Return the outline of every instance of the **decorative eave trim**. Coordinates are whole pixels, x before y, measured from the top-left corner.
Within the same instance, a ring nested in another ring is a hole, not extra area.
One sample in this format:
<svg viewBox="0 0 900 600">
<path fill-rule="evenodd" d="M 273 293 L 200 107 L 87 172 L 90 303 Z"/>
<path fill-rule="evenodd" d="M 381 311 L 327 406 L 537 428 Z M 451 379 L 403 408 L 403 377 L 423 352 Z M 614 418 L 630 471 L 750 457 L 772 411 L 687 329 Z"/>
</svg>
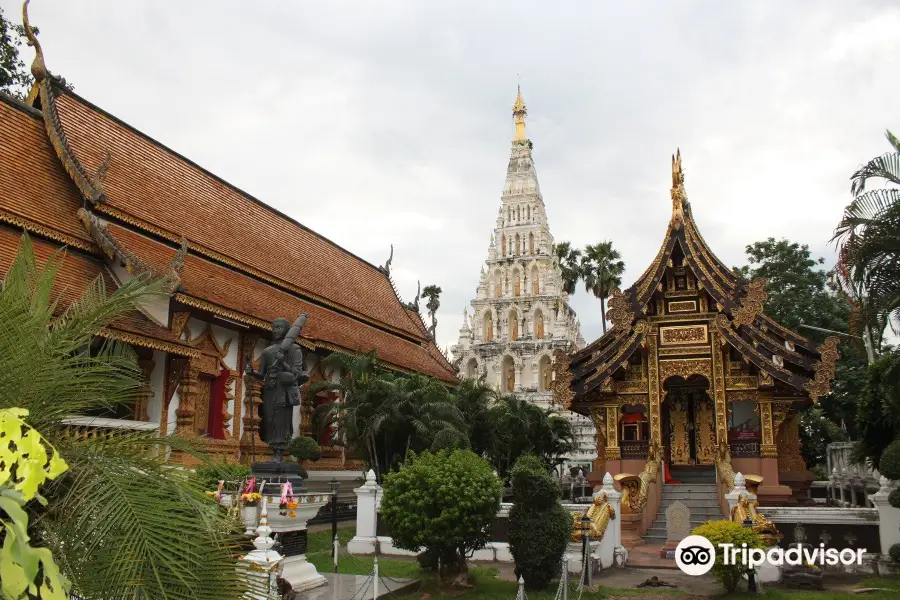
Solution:
<svg viewBox="0 0 900 600">
<path fill-rule="evenodd" d="M 836 368 L 836 364 L 840 357 L 837 349 L 839 342 L 837 336 L 830 336 L 817 348 L 822 358 L 820 362 L 814 368 L 815 374 L 812 380 L 811 380 L 804 385 L 804 389 L 809 392 L 813 402 L 817 402 L 819 398 L 831 392 L 831 381 L 835 376 Z"/>
<path fill-rule="evenodd" d="M 264 330 L 269 330 L 272 323 L 235 311 L 231 310 L 179 292 L 174 294 L 173 298 L 180 303 L 236 322 L 241 323 Z M 363 351 L 343 347 L 327 342 L 313 338 L 306 338 L 302 337 L 297 340 L 298 344 L 309 350 L 321 349 L 349 353 L 359 353 Z M 384 365 L 390 365 L 392 370 L 411 374 L 419 371 L 404 367 L 379 359 Z"/>
<path fill-rule="evenodd" d="M 603 385 L 604 381 L 620 368 L 643 343 L 645 338 L 651 327 L 647 321 L 642 319 L 637 322 L 631 337 L 626 344 L 620 347 L 619 351 L 614 358 L 586 378 L 581 377 L 575 383 L 576 398 L 590 393 L 598 387 Z"/>
<path fill-rule="evenodd" d="M 693 217 L 692 210 L 689 209 L 687 225 L 691 234 L 696 240 L 696 246 L 698 250 L 698 255 L 703 257 L 707 262 L 711 268 L 715 270 L 721 279 L 723 284 L 734 290 L 740 283 L 738 277 L 714 254 L 709 246 L 705 241 Z"/>
<path fill-rule="evenodd" d="M 739 306 L 734 309 L 732 313 L 733 319 L 732 324 L 736 329 L 741 326 L 750 326 L 755 321 L 756 317 L 763 313 L 763 305 L 768 298 L 765 289 L 766 280 L 763 278 L 757 278 L 749 283 L 745 296 L 739 300 Z"/>
<path fill-rule="evenodd" d="M 413 334 L 362 314 L 349 308 L 331 301 L 308 290 L 301 288 L 281 279 L 274 277 L 238 261 L 190 241 L 187 241 L 186 248 L 191 251 L 261 280 L 290 291 L 304 299 L 309 299 L 335 310 L 345 313 L 362 322 L 390 332 L 416 343 L 421 343 L 424 339 Z M 184 239 L 166 230 L 159 228 L 107 204 L 94 207 L 99 211 L 122 222 L 174 243 L 184 243 Z"/>
<path fill-rule="evenodd" d="M 818 363 L 815 359 L 809 358 L 789 349 L 782 344 L 779 344 L 768 337 L 760 330 L 752 326 L 744 326 L 738 331 L 764 347 L 769 351 L 782 357 L 786 360 L 788 360 L 802 368 L 813 371 Z"/>
<path fill-rule="evenodd" d="M 48 77 L 36 84 L 41 102 L 41 107 L 44 114 L 44 122 L 48 138 L 64 169 L 85 199 L 95 206 L 105 201 L 105 195 L 102 187 L 109 165 L 110 156 L 108 152 L 94 175 L 89 174 L 70 147 L 57 110 L 54 86 L 52 77 Z"/>
<path fill-rule="evenodd" d="M 99 247 L 109 259 L 116 260 L 122 263 L 129 274 L 146 274 L 156 277 L 160 275 L 154 269 L 120 244 L 108 230 L 105 224 L 95 215 L 85 208 L 79 208 L 76 214 L 85 229 Z"/>
<path fill-rule="evenodd" d="M 692 270 L 698 281 L 698 287 L 701 286 L 717 304 L 721 305 L 721 311 L 731 313 L 735 304 L 735 300 L 721 285 L 695 256 L 696 252 L 683 230 L 679 232 L 679 241 L 683 246 L 685 257 L 685 261 Z"/>
<path fill-rule="evenodd" d="M 810 380 L 779 366 L 763 355 L 752 345 L 739 336 L 731 326 L 731 322 L 726 315 L 720 314 L 716 320 L 716 325 L 723 338 L 759 369 L 797 390 L 802 390 Z"/>
<path fill-rule="evenodd" d="M 161 340 L 112 328 L 103 328 L 96 335 L 107 339 L 116 340 L 136 346 L 157 350 L 190 358 L 198 358 L 203 354 L 198 350 Z"/>
<path fill-rule="evenodd" d="M 674 230 L 670 227 L 667 231 L 665 240 L 660 251 L 654 261 L 648 269 L 652 276 L 648 279 L 644 280 L 640 283 L 640 287 L 633 285 L 630 293 L 626 292 L 630 297 L 633 305 L 637 305 L 639 311 L 649 302 L 662 279 L 671 257 L 676 242 L 679 238 L 679 231 Z"/>
<path fill-rule="evenodd" d="M 775 330 L 778 334 L 783 336 L 785 339 L 803 347 L 811 350 L 812 346 L 811 341 L 807 338 L 782 325 L 769 316 L 763 313 L 759 315 L 765 326 Z"/>
<path fill-rule="evenodd" d="M 97 246 L 85 240 L 65 234 L 10 212 L 4 209 L 0 209 L 0 222 L 6 223 L 25 230 L 36 235 L 79 249 L 92 254 L 96 254 L 98 250 Z"/>
<path fill-rule="evenodd" d="M 635 330 L 619 330 L 612 339 L 610 343 L 606 344 L 601 348 L 591 352 L 588 356 L 580 355 L 573 356 L 570 361 L 570 368 L 575 378 L 580 379 L 589 373 L 607 363 L 609 359 L 616 354 L 623 344 L 626 344 L 629 336 Z"/>
<path fill-rule="evenodd" d="M 211 303 L 205 300 L 194 297 L 181 292 L 176 292 L 173 297 L 179 303 L 240 323 L 264 330 L 269 330 L 271 327 L 271 323 L 258 318 Z M 298 343 L 304 345 L 305 340 L 302 338 L 298 338 Z M 306 348 L 313 349 L 312 345 L 306 342 Z"/>
</svg>

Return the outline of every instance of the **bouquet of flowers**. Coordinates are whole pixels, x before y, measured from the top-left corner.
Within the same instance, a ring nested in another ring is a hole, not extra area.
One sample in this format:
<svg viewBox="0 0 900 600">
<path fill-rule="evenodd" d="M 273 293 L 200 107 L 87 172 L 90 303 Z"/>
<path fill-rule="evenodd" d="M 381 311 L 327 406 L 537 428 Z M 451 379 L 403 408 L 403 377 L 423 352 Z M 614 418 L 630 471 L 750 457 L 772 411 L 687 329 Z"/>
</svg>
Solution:
<svg viewBox="0 0 900 600">
<path fill-rule="evenodd" d="M 255 492 L 245 493 L 240 496 L 240 501 L 243 506 L 252 507 L 258 506 L 258 505 L 262 498 L 261 494 Z"/>
</svg>

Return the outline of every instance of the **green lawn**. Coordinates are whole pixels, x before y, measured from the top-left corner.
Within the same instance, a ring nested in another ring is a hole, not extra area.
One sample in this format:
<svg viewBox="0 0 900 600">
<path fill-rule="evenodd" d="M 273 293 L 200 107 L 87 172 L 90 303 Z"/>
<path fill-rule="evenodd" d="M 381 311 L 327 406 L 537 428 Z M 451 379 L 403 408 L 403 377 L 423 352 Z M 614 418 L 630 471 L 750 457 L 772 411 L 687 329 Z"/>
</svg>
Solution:
<svg viewBox="0 0 900 600">
<path fill-rule="evenodd" d="M 380 574 L 385 577 L 421 579 L 422 583 L 421 589 L 407 597 L 414 599 L 426 597 L 430 600 L 514 600 L 516 593 L 516 584 L 496 578 L 497 570 L 490 568 L 473 568 L 471 572 L 476 582 L 472 590 L 438 590 L 433 575 L 420 569 L 414 559 L 382 558 L 378 560 Z M 857 594 L 830 592 L 808 592 L 773 589 L 767 590 L 765 594 L 753 596 L 745 593 L 738 593 L 728 596 L 723 593 L 721 597 L 726 598 L 780 600 L 841 600 L 851 598 L 873 600 L 895 600 L 900 597 L 900 578 L 871 578 L 861 582 L 857 587 L 887 588 L 893 591 L 861 595 Z M 691 590 L 673 589 L 618 589 L 601 587 L 594 593 L 584 593 L 581 600 L 652 596 L 669 596 L 675 598 L 688 594 Z M 309 533 L 307 558 L 320 571 L 330 572 L 334 569 L 330 551 L 330 531 Z M 370 574 L 373 568 L 373 557 L 349 556 L 345 552 L 340 555 L 339 572 L 349 574 Z M 342 550 L 354 535 L 354 525 L 348 524 L 338 529 Z M 556 587 L 546 592 L 527 592 L 528 600 L 554 600 Z M 569 598 L 577 598 L 577 592 L 570 592 Z"/>
</svg>

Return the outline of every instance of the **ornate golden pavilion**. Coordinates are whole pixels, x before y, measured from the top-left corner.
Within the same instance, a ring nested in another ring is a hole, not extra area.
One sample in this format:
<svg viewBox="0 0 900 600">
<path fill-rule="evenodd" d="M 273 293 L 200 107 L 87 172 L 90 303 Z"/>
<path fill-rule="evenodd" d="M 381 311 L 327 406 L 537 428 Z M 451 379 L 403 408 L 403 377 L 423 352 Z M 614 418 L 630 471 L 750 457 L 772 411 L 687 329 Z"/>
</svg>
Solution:
<svg viewBox="0 0 900 600">
<path fill-rule="evenodd" d="M 801 411 L 829 391 L 837 359 L 837 338 L 831 337 L 815 349 L 806 338 L 778 324 L 764 313 L 764 280 L 742 281 L 713 254 L 698 231 L 686 196 L 680 151 L 672 160 L 672 214 L 664 241 L 653 263 L 625 293 L 615 290 L 609 301 L 609 318 L 613 326 L 606 334 L 582 350 L 567 356 L 558 351 L 554 365 L 554 398 L 559 405 L 592 418 L 597 429 L 598 462 L 594 473 L 641 473 L 648 464 L 648 456 L 660 455 L 668 481 L 676 480 L 679 467 L 699 471 L 708 470 L 712 479 L 716 463 L 721 481 L 723 473 L 761 474 L 760 501 L 769 504 L 787 503 L 800 497 L 811 480 L 799 452 L 798 425 Z"/>
</svg>

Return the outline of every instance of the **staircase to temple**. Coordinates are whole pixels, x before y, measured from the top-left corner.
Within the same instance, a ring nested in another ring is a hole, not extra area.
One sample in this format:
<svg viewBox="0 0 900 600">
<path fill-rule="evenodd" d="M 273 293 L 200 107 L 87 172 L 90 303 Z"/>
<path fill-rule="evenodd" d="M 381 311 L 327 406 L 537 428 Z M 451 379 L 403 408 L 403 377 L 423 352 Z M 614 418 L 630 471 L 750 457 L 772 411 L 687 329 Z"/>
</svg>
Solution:
<svg viewBox="0 0 900 600">
<path fill-rule="evenodd" d="M 677 478 L 673 472 L 672 477 L 682 484 L 668 484 L 663 486 L 659 510 L 654 521 L 643 537 L 646 544 L 651 545 L 664 545 L 667 540 L 666 511 L 670 505 L 677 501 L 681 502 L 690 510 L 690 521 L 692 529 L 710 520 L 719 520 L 723 518 L 716 483 L 688 483 L 679 478 L 683 476 L 680 472 Z"/>
</svg>

